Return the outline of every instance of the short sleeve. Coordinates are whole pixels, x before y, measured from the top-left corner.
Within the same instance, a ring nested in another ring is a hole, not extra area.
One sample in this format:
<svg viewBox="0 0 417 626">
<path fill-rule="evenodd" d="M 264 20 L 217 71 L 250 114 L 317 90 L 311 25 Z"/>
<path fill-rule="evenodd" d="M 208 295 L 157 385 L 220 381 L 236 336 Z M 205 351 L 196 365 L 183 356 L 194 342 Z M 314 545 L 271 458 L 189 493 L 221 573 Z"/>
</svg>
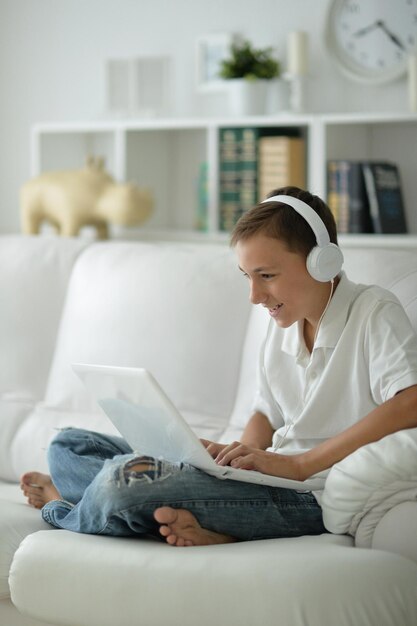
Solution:
<svg viewBox="0 0 417 626">
<path fill-rule="evenodd" d="M 378 301 L 369 315 L 366 328 L 365 355 L 369 360 L 370 383 L 372 396 L 376 404 L 381 404 L 391 398 L 401 390 L 413 385 L 417 384 L 417 337 L 401 304 L 392 295 L 392 300 L 386 301 Z"/>
</svg>

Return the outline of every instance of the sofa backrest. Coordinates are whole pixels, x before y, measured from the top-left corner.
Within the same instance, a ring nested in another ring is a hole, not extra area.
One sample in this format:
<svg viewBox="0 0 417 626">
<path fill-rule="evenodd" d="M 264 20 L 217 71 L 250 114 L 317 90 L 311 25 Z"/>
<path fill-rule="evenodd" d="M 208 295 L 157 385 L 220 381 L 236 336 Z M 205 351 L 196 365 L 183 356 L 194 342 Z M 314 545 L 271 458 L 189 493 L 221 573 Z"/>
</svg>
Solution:
<svg viewBox="0 0 417 626">
<path fill-rule="evenodd" d="M 12 468 L 14 478 L 29 469 L 46 470 L 45 450 L 56 429 L 72 425 L 109 432 L 115 431 L 75 376 L 70 367 L 72 362 L 89 362 L 113 365 L 146 367 L 151 370 L 189 422 L 199 435 L 227 441 L 238 438 L 251 413 L 251 405 L 256 383 L 256 366 L 259 351 L 269 319 L 267 310 L 249 305 L 247 282 L 238 272 L 235 254 L 225 244 L 204 244 L 107 242 L 92 244 L 79 255 L 70 278 L 58 332 L 59 307 L 55 305 L 56 316 L 50 324 L 48 337 L 25 328 L 25 339 L 30 346 L 30 363 L 26 363 L 22 352 L 22 368 L 36 379 L 36 361 L 32 356 L 45 344 L 51 358 L 55 338 L 55 349 L 43 400 L 34 407 L 20 406 L 8 420 L 15 420 L 15 430 L 9 428 L 7 437 L 9 458 L 2 464 Z M 394 291 L 404 305 L 413 325 L 417 330 L 417 250 L 345 247 L 345 270 L 350 278 L 358 282 L 379 284 Z M 42 297 L 41 312 L 59 293 L 62 304 L 68 276 L 61 273 L 62 283 L 50 293 L 52 270 L 43 270 L 42 261 L 37 269 L 38 256 L 26 253 L 32 267 L 28 270 L 33 282 L 32 291 Z M 67 249 L 65 240 L 58 239 L 36 245 Z M 0 319 L 5 328 L 11 320 Z M 0 477 L 5 471 L 0 460 Z M 0 419 L 0 435 L 4 427 Z M 10 338 L 8 351 L 13 350 Z M 26 289 L 24 281 L 19 289 Z"/>
<path fill-rule="evenodd" d="M 153 372 L 172 399 L 181 410 L 228 418 L 234 401 L 241 353 L 241 342 L 244 337 L 250 308 L 244 280 L 240 279 L 232 252 L 225 246 L 172 245 L 147 243 L 100 243 L 92 246 L 79 258 L 72 275 L 45 398 L 48 406 L 77 410 L 93 410 L 95 403 L 71 370 L 70 363 L 82 362 L 146 368 Z"/>
<path fill-rule="evenodd" d="M 23 237 L 18 235 L 0 236 L 0 477 L 7 479 L 17 478 L 12 468 L 10 453 L 15 434 L 37 402 L 43 399 L 53 356 L 57 334 L 68 283 L 74 262 L 88 243 L 78 239 L 59 239 L 55 237 Z"/>
<path fill-rule="evenodd" d="M 349 248 L 346 244 L 344 248 L 345 262 L 345 268 L 352 281 L 368 284 L 376 284 L 393 292 L 403 305 L 414 329 L 417 333 L 417 249 L 411 248 L 398 249 L 394 248 L 359 248 L 355 245 Z"/>
<path fill-rule="evenodd" d="M 18 235 L 0 237 L 0 292 L 1 296 L 0 317 L 0 398 L 12 396 L 27 399 L 43 399 L 54 350 L 56 337 L 69 278 L 76 258 L 87 244 L 79 239 L 69 239 L 61 240 L 54 237 L 22 237 Z"/>
<path fill-rule="evenodd" d="M 71 425 L 113 432 L 113 428 L 71 369 L 71 363 L 82 362 L 146 368 L 150 370 L 191 425 L 202 435 L 217 437 L 226 427 L 235 400 L 242 348 L 250 311 L 246 282 L 238 270 L 234 254 L 227 245 L 106 242 L 92 244 L 79 258 L 73 269 L 56 343 L 56 347 L 44 400 L 28 417 L 19 429 L 12 446 L 12 461 L 17 475 L 28 465 L 28 458 L 45 469 L 43 461 L 45 443 L 54 435 L 55 429 Z M 29 440 L 33 449 L 27 449 Z"/>
</svg>

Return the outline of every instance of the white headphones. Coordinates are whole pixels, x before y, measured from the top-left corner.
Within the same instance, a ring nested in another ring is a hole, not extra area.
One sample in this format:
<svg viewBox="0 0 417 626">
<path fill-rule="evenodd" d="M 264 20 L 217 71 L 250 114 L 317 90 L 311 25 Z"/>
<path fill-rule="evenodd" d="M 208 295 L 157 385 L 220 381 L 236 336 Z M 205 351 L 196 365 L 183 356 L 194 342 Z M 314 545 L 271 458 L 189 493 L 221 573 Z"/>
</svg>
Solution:
<svg viewBox="0 0 417 626">
<path fill-rule="evenodd" d="M 327 282 L 335 278 L 339 273 L 343 264 L 343 254 L 339 247 L 335 244 L 331 243 L 329 235 L 324 223 L 317 213 L 305 202 L 292 196 L 284 195 L 276 195 L 262 201 L 263 203 L 268 202 L 280 202 L 291 207 L 305 219 L 311 228 L 316 238 L 317 245 L 311 250 L 307 258 L 306 263 L 307 270 L 314 279 L 320 282 Z"/>
</svg>

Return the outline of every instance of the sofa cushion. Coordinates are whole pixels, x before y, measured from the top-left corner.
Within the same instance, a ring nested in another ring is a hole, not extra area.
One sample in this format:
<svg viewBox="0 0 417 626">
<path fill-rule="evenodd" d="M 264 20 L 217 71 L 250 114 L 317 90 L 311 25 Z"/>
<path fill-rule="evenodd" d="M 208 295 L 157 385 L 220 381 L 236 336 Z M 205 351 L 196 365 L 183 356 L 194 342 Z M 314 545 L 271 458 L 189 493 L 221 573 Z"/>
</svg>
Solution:
<svg viewBox="0 0 417 626">
<path fill-rule="evenodd" d="M 386 550 L 397 553 L 412 559 L 417 562 L 417 544 L 416 540 L 417 518 L 417 503 L 415 499 L 411 501 L 402 502 L 392 508 L 383 516 L 374 529 L 372 540 L 371 548 Z M 357 534 L 360 534 L 361 527 L 363 519 L 358 528 Z"/>
<path fill-rule="evenodd" d="M 193 626 L 203 619 L 204 623 L 275 626 L 281 624 L 320 626 L 357 626 L 368 622 L 380 626 L 406 625 L 412 626 L 417 615 L 417 565 L 404 557 L 383 552 L 351 548 L 351 538 L 326 535 L 178 549 L 156 541 L 81 535 L 65 531 L 37 533 L 25 539 L 16 554 L 11 568 L 10 583 L 13 602 L 22 613 L 57 624 L 70 624 L 74 626 L 113 626 L 121 623 L 120 607 L 123 607 L 123 626 L 147 625 Z"/>
<path fill-rule="evenodd" d="M 374 530 L 379 522 L 390 509 L 403 502 L 412 501 L 417 508 L 417 428 L 396 432 L 377 441 L 362 447 L 332 467 L 326 481 L 321 501 L 324 524 L 329 531 L 335 533 L 348 533 L 353 536 L 357 535 L 358 526 L 363 521 L 360 534 L 356 538 L 357 545 L 371 547 Z"/>
<path fill-rule="evenodd" d="M 41 519 L 40 512 L 26 504 L 23 496 L 18 486 L 0 482 L 0 599 L 8 598 L 10 595 L 8 580 L 10 567 L 15 553 L 21 542 L 28 534 L 41 530 L 45 530 L 53 528 Z"/>
<path fill-rule="evenodd" d="M 0 312 L 0 397 L 23 399 L 43 399 L 68 281 L 74 261 L 87 244 L 86 240 L 76 239 L 63 239 L 56 237 L 44 237 L 11 235 L 0 237 L 0 293 L 2 294 Z"/>
<path fill-rule="evenodd" d="M 10 468 L 11 474 L 11 480 L 18 480 L 23 473 L 32 470 L 44 472 L 49 472 L 46 456 L 46 450 L 50 442 L 59 430 L 70 426 L 76 428 L 86 428 L 95 431 L 118 435 L 119 434 L 113 425 L 103 413 L 67 410 L 46 407 L 42 402 L 38 405 L 22 423 L 13 440 L 9 454 L 11 462 Z"/>
<path fill-rule="evenodd" d="M 39 399 L 43 399 L 68 282 L 73 264 L 87 244 L 85 240 L 50 237 L 27 237 L 11 235 L 0 237 L 0 291 L 1 295 L 0 324 L 0 478 L 11 480 L 18 478 L 13 470 L 10 453 L 16 432 L 24 422 Z"/>
<path fill-rule="evenodd" d="M 226 245 L 202 244 L 105 242 L 91 245 L 77 261 L 71 278 L 44 402 L 38 405 L 19 430 L 12 446 L 13 463 L 16 476 L 28 468 L 45 469 L 44 450 L 58 427 L 78 426 L 111 432 L 109 423 L 70 368 L 71 362 L 85 362 L 112 365 L 145 367 L 152 372 L 169 396 L 200 436 L 218 437 L 227 424 L 235 397 L 242 349 L 250 308 L 245 281 L 240 277 L 234 253 Z"/>
<path fill-rule="evenodd" d="M 48 405 L 90 411 L 95 405 L 70 369 L 70 364 L 75 361 L 113 365 L 146 367 L 152 372 L 180 410 L 196 411 L 208 415 L 222 416 L 226 421 L 230 414 L 236 390 L 242 340 L 244 336 L 249 312 L 246 285 L 239 278 L 234 255 L 227 247 L 214 245 L 102 243 L 91 246 L 79 260 L 72 275 L 45 400 Z"/>
<path fill-rule="evenodd" d="M 15 441 L 16 433 L 20 427 L 24 425 L 28 415 L 30 414 L 34 407 L 34 403 L 20 399 L 6 399 L 0 399 L 0 480 L 6 480 L 13 481 L 18 480 L 19 476 L 17 475 L 13 466 L 12 451 L 13 442 Z M 28 442 L 29 448 L 33 442 Z"/>
<path fill-rule="evenodd" d="M 347 242 L 342 247 L 345 258 L 344 268 L 349 278 L 354 281 L 366 284 L 376 284 L 393 292 L 399 299 L 406 311 L 415 330 L 417 331 L 417 250 L 408 248 L 404 249 L 371 247 L 367 249 L 362 247 L 359 249 L 352 244 L 351 248 Z"/>
<path fill-rule="evenodd" d="M 256 388 L 258 361 L 258 355 L 262 345 L 267 329 L 270 318 L 268 311 L 264 307 L 258 306 L 253 306 L 251 312 L 243 346 L 237 393 L 235 403 L 227 427 L 223 433 L 221 439 L 222 442 L 230 442 L 235 440 L 239 440 L 246 424 L 251 417 Z"/>
</svg>

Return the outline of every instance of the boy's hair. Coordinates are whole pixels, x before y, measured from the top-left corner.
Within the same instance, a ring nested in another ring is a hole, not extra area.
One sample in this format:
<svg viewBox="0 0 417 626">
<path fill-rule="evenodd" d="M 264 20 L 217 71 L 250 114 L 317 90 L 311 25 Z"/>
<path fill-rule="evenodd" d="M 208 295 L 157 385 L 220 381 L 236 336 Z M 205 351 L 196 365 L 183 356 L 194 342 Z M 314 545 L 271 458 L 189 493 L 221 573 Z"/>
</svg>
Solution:
<svg viewBox="0 0 417 626">
<path fill-rule="evenodd" d="M 260 234 L 283 241 L 291 252 L 298 252 L 307 257 L 312 248 L 317 245 L 316 238 L 312 229 L 306 220 L 290 206 L 279 202 L 261 202 L 248 211 L 239 219 L 232 232 L 230 241 L 232 248 L 240 241 L 244 241 L 255 235 Z M 324 223 L 329 234 L 330 241 L 337 245 L 337 235 L 336 224 L 332 212 L 324 201 L 309 192 L 293 186 L 288 186 L 271 191 L 267 197 L 278 195 L 289 195 L 304 201 L 317 213 Z"/>
</svg>

